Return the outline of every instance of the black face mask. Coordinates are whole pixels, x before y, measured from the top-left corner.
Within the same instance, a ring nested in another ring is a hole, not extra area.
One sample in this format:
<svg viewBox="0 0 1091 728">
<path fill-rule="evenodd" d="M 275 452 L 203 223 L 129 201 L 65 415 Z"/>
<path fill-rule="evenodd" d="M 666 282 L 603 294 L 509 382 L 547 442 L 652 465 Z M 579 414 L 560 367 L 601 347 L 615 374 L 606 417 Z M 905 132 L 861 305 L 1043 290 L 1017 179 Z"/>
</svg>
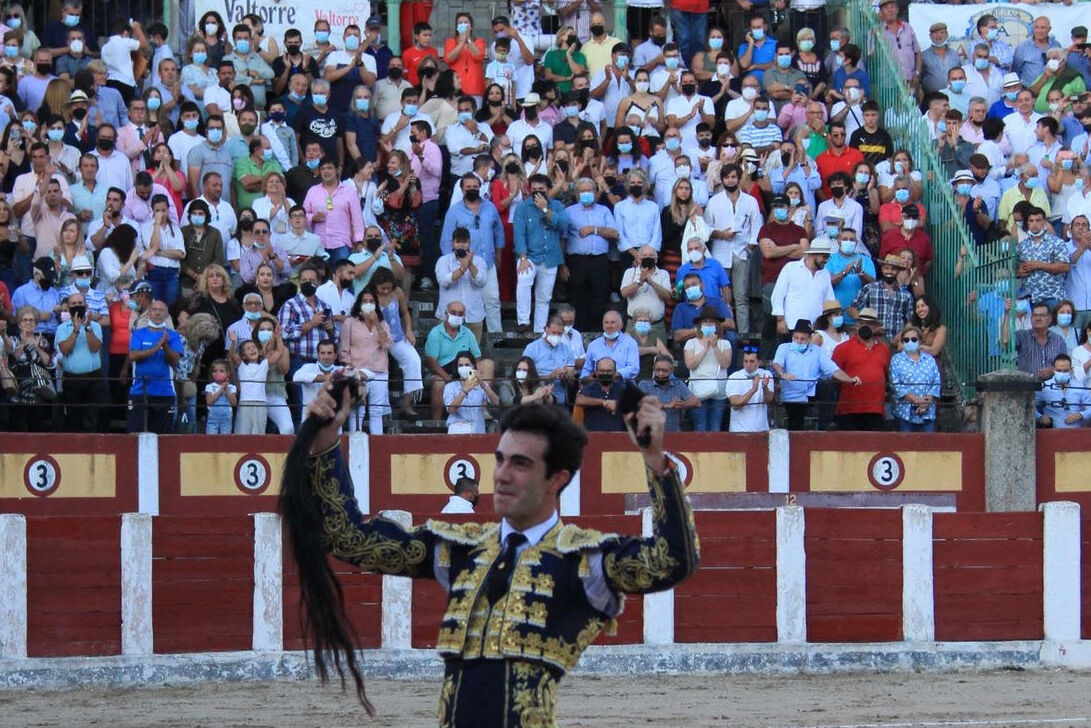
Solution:
<svg viewBox="0 0 1091 728">
<path fill-rule="evenodd" d="M 535 160 L 541 158 L 541 149 L 535 146 L 526 148 L 526 158 L 531 160 Z"/>
<path fill-rule="evenodd" d="M 891 285 L 895 283 L 897 279 L 897 275 L 884 275 L 880 278 L 882 278 L 883 282 L 889 285 Z"/>
<path fill-rule="evenodd" d="M 682 92 L 685 96 L 689 96 L 693 95 L 696 91 L 696 84 L 683 84 L 681 87 Z"/>
<path fill-rule="evenodd" d="M 516 174 L 520 171 L 520 165 L 514 162 L 511 162 L 506 164 L 504 168 L 506 173 L 511 174 Z"/>
<path fill-rule="evenodd" d="M 524 107 L 524 116 L 526 120 L 531 121 L 535 121 L 538 117 L 538 111 L 537 107 L 530 106 L 532 107 Z"/>
<path fill-rule="evenodd" d="M 111 139 L 101 139 L 101 138 L 97 140 L 97 148 L 104 151 L 110 151 L 114 149 L 117 140 Z"/>
<path fill-rule="evenodd" d="M 487 101 L 490 107 L 499 107 L 503 105 L 503 99 L 491 99 Z"/>
<path fill-rule="evenodd" d="M 295 44 L 286 46 L 287 51 L 288 55 L 292 56 L 296 56 L 300 54 L 301 49 L 301 45 L 293 45 Z"/>
<path fill-rule="evenodd" d="M 465 258 L 469 254 L 469 250 L 464 248 L 454 249 L 452 250 L 457 258 Z"/>
<path fill-rule="evenodd" d="M 860 338 L 865 341 L 869 340 L 873 337 L 874 333 L 871 327 L 865 324 L 860 326 L 857 330 L 857 332 Z"/>
<path fill-rule="evenodd" d="M 633 185 L 635 186 L 630 186 L 629 190 L 634 198 L 638 198 L 642 197 L 644 190 L 643 186 L 639 185 Z"/>
<path fill-rule="evenodd" d="M 575 92 L 580 101 L 583 106 L 586 106 L 590 98 L 590 89 L 580 89 Z"/>
<path fill-rule="evenodd" d="M 661 47 L 665 45 L 666 41 L 666 35 L 662 36 L 651 36 L 651 39 L 654 44 Z"/>
<path fill-rule="evenodd" d="M 641 267 L 648 269 L 654 269 L 656 265 L 656 258 L 646 257 L 641 259 Z"/>
<path fill-rule="evenodd" d="M 72 111 L 72 118 L 78 121 L 81 121 L 87 116 L 88 110 L 84 108 L 77 108 Z"/>
<path fill-rule="evenodd" d="M 395 81 L 400 80 L 403 74 L 403 69 L 399 67 L 392 67 L 388 69 L 388 77 Z"/>
<path fill-rule="evenodd" d="M 654 376 L 653 378 L 656 384 L 662 385 L 666 385 L 670 380 L 670 376 L 662 377 L 658 376 Z"/>
<path fill-rule="evenodd" d="M 364 241 L 368 250 L 374 253 L 376 251 L 382 246 L 382 238 L 368 238 Z"/>
<path fill-rule="evenodd" d="M 608 186 L 613 187 L 617 182 L 617 178 L 612 176 L 605 176 L 604 180 Z"/>
<path fill-rule="evenodd" d="M 464 195 L 464 199 L 468 202 L 474 203 L 480 200 L 480 190 L 476 188 L 472 188 L 465 191 Z"/>
<path fill-rule="evenodd" d="M 781 154 L 782 165 L 786 167 L 790 164 L 792 153 L 784 150 Z"/>
<path fill-rule="evenodd" d="M 609 386 L 614 380 L 614 375 L 610 374 L 600 374 L 596 376 L 597 381 L 604 387 Z"/>
<path fill-rule="evenodd" d="M 563 172 L 567 174 L 569 170 L 569 164 L 568 160 L 558 160 L 556 164 L 559 169 Z"/>
<path fill-rule="evenodd" d="M 52 73 L 52 64 L 46 63 L 40 63 L 36 65 L 36 69 L 39 74 L 44 75 L 48 75 Z"/>
<path fill-rule="evenodd" d="M 839 199 L 844 196 L 845 192 L 844 187 L 837 186 L 839 187 L 831 187 L 831 192 L 834 198 Z"/>
<path fill-rule="evenodd" d="M 738 184 L 730 185 L 725 184 L 725 190 L 729 193 L 734 194 L 738 190 L 739 186 Z"/>
<path fill-rule="evenodd" d="M 300 292 L 304 297 L 309 298 L 314 296 L 318 287 L 314 282 L 308 281 L 300 284 Z"/>
<path fill-rule="evenodd" d="M 712 139 L 708 137 L 698 138 L 698 144 L 701 149 L 707 149 L 711 147 Z"/>
<path fill-rule="evenodd" d="M 77 318 L 81 318 L 86 316 L 86 306 L 70 306 L 69 311 L 73 319 Z"/>
<path fill-rule="evenodd" d="M 605 27 L 602 25 L 593 25 L 589 27 L 593 36 L 598 37 L 605 33 Z"/>
</svg>

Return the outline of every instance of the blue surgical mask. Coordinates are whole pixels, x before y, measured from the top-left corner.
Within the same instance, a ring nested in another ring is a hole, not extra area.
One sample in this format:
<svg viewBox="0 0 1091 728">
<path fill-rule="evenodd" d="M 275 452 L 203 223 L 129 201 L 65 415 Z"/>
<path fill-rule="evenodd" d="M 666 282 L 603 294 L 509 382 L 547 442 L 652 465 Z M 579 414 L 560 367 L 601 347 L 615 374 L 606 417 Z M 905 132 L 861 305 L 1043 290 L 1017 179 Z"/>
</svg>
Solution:
<svg viewBox="0 0 1091 728">
<path fill-rule="evenodd" d="M 207 140 L 213 144 L 217 144 L 221 142 L 223 138 L 223 129 L 219 128 L 213 128 L 207 130 Z"/>
<path fill-rule="evenodd" d="M 914 353 L 920 350 L 920 340 L 908 341 L 908 340 L 903 342 L 903 346 L 904 350 L 908 353 Z"/>
<path fill-rule="evenodd" d="M 357 98 L 354 102 L 355 107 L 357 111 L 362 112 L 367 112 L 370 107 L 370 98 Z"/>
<path fill-rule="evenodd" d="M 691 301 L 695 301 L 701 298 L 703 294 L 702 286 L 698 285 L 686 287 L 685 292 L 687 300 Z"/>
<path fill-rule="evenodd" d="M 834 328 L 840 329 L 844 324 L 844 316 L 840 314 L 831 317 L 831 322 Z"/>
<path fill-rule="evenodd" d="M 235 50 L 240 54 L 245 55 L 250 52 L 250 41 L 246 39 L 238 39 L 235 44 Z"/>
<path fill-rule="evenodd" d="M 16 58 L 19 54 L 19 46 L 4 46 L 4 52 L 5 56 L 10 59 Z"/>
<path fill-rule="evenodd" d="M 1067 327 L 1071 325 L 1073 317 L 1071 313 L 1057 313 L 1057 322 L 1059 326 L 1063 327 Z"/>
<path fill-rule="evenodd" d="M 964 196 L 968 196 L 971 195 L 972 185 L 967 183 L 961 183 L 956 186 L 956 190 L 957 194 Z"/>
<path fill-rule="evenodd" d="M 1029 177 L 1025 182 L 1026 188 L 1031 189 L 1036 189 L 1039 185 L 1039 181 L 1037 177 Z"/>
<path fill-rule="evenodd" d="M 470 28 L 470 24 L 466 22 L 461 22 L 456 25 L 456 29 L 459 34 L 468 32 Z"/>
<path fill-rule="evenodd" d="M 999 28 L 989 28 L 986 33 L 986 38 L 991 41 L 997 39 L 999 35 Z"/>
<path fill-rule="evenodd" d="M 897 202 L 901 204 L 905 204 L 910 199 L 910 193 L 908 189 L 902 188 L 895 191 L 894 197 Z"/>
<path fill-rule="evenodd" d="M 595 197 L 593 191 L 581 191 L 579 194 L 579 200 L 582 205 L 589 206 L 594 202 Z"/>
<path fill-rule="evenodd" d="M 333 363 L 329 364 L 324 364 L 319 361 L 318 367 L 322 372 L 326 373 L 330 372 L 335 368 L 336 364 Z"/>
<path fill-rule="evenodd" d="M 714 324 L 701 324 L 701 332 L 703 336 L 707 338 L 716 336 L 718 327 Z"/>
<path fill-rule="evenodd" d="M 189 218 L 191 223 L 192 224 L 199 227 L 204 225 L 206 222 L 206 216 L 203 214 L 190 214 Z"/>
<path fill-rule="evenodd" d="M 261 319 L 262 315 L 261 311 L 245 311 L 244 316 L 247 320 L 251 321 L 255 321 Z"/>
<path fill-rule="evenodd" d="M 65 14 L 64 23 L 67 27 L 74 27 L 80 24 L 80 15 Z"/>
<path fill-rule="evenodd" d="M 783 207 L 775 207 L 773 210 L 773 215 L 775 220 L 779 222 L 785 222 L 788 218 L 788 212 L 787 208 Z"/>
<path fill-rule="evenodd" d="M 321 31 L 315 31 L 315 36 L 316 42 L 321 43 L 325 43 L 329 41 L 330 35 L 330 31 L 326 30 Z"/>
<path fill-rule="evenodd" d="M 260 330 L 257 335 L 259 342 L 262 344 L 266 344 L 273 338 L 274 332 L 270 330 Z"/>
<path fill-rule="evenodd" d="M 1054 377 L 1054 382 L 1060 385 L 1066 385 L 1070 382 L 1071 376 L 1071 372 L 1055 372 Z"/>
<path fill-rule="evenodd" d="M 853 240 L 845 240 L 839 242 L 839 250 L 843 256 L 851 256 L 855 254 L 857 246 L 857 242 Z"/>
<path fill-rule="evenodd" d="M 18 17 L 13 17 L 7 21 L 7 25 L 13 30 L 17 30 L 21 27 L 22 23 L 22 19 Z"/>
<path fill-rule="evenodd" d="M 840 228 L 837 226 L 826 225 L 825 229 L 825 233 L 827 237 L 833 239 L 837 238 L 840 232 Z"/>
<path fill-rule="evenodd" d="M 91 279 L 84 277 L 75 278 L 75 285 L 79 288 L 85 290 L 89 288 L 91 283 Z"/>
<path fill-rule="evenodd" d="M 627 154 L 631 153 L 634 145 L 630 142 L 619 142 L 617 145 L 618 151 L 623 154 Z"/>
<path fill-rule="evenodd" d="M 615 340 L 620 336 L 620 331 L 616 331 L 612 332 L 604 332 L 603 335 L 604 338 L 611 341 Z"/>
<path fill-rule="evenodd" d="M 193 52 L 192 58 L 194 63 L 200 65 L 204 65 L 208 58 L 207 52 L 203 51 Z"/>
<path fill-rule="evenodd" d="M 346 50 L 351 51 L 356 51 L 360 47 L 361 41 L 359 37 L 355 35 L 348 35 L 344 39 Z"/>
<path fill-rule="evenodd" d="M 952 80 L 950 85 L 952 90 L 956 93 L 962 93 L 966 85 L 966 81 L 962 79 Z"/>
<path fill-rule="evenodd" d="M 131 298 L 130 298 L 125 301 L 126 307 L 133 311 L 138 310 L 139 306 L 138 302 Z"/>
<path fill-rule="evenodd" d="M 64 129 L 49 129 L 47 132 L 48 139 L 52 142 L 58 142 L 62 140 L 64 136 Z"/>
<path fill-rule="evenodd" d="M 576 118 L 578 115 L 580 110 L 579 106 L 565 106 L 564 111 L 566 118 Z"/>
<path fill-rule="evenodd" d="M 798 353 L 803 353 L 807 350 L 808 346 L 807 342 L 802 343 L 793 341 L 790 345 L 792 350 Z"/>
<path fill-rule="evenodd" d="M 905 164 L 899 160 L 894 163 L 894 170 L 896 174 L 903 174 L 905 171 Z"/>
<path fill-rule="evenodd" d="M 183 119 L 183 125 L 186 130 L 192 131 L 197 129 L 199 124 L 199 119 Z"/>
<path fill-rule="evenodd" d="M 767 121 L 769 116 L 769 111 L 765 109 L 755 109 L 753 112 L 753 117 L 755 121 L 759 123 Z"/>
<path fill-rule="evenodd" d="M 459 122 L 463 124 L 469 123 L 473 118 L 472 112 L 467 111 L 459 112 Z"/>
<path fill-rule="evenodd" d="M 811 40 L 803 40 L 799 42 L 799 49 L 804 52 L 809 52 L 813 50 L 815 42 Z"/>
<path fill-rule="evenodd" d="M 1071 171 L 1073 164 L 1074 160 L 1067 158 L 1062 161 L 1062 169 L 1066 171 Z"/>
<path fill-rule="evenodd" d="M 777 56 L 776 61 L 779 68 L 785 69 L 789 67 L 791 63 L 791 56 L 782 54 Z"/>
<path fill-rule="evenodd" d="M 403 111 L 404 115 L 411 117 L 415 116 L 418 111 L 418 105 L 414 104 L 408 104 L 404 106 Z"/>
<path fill-rule="evenodd" d="M 26 119 L 21 122 L 22 128 L 32 135 L 37 128 L 37 123 L 30 119 Z"/>
<path fill-rule="evenodd" d="M 988 58 L 984 58 L 976 57 L 974 60 L 974 67 L 978 70 L 985 70 L 989 66 L 989 62 Z"/>
<path fill-rule="evenodd" d="M 755 41 L 762 41 L 765 37 L 765 29 L 751 29 L 751 35 Z"/>
<path fill-rule="evenodd" d="M 666 150 L 671 152 L 676 151 L 681 148 L 681 140 L 676 137 L 672 137 L 665 140 L 665 146 Z"/>
<path fill-rule="evenodd" d="M 801 198 L 790 197 L 789 202 L 791 207 L 797 207 L 801 204 L 802 200 Z"/>
<path fill-rule="evenodd" d="M 158 111 L 160 108 L 162 103 L 161 98 L 156 96 L 154 97 L 149 97 L 146 102 L 149 111 Z"/>
<path fill-rule="evenodd" d="M 1005 92 L 1005 98 L 1010 102 L 1015 102 L 1018 96 L 1018 91 L 1011 91 L 1009 92 Z"/>
<path fill-rule="evenodd" d="M 639 321 L 634 324 L 634 329 L 636 333 L 642 336 L 646 335 L 650 332 L 651 328 L 651 323 L 647 321 Z"/>
<path fill-rule="evenodd" d="M 273 150 L 270 148 L 264 148 L 263 151 L 263 158 L 267 161 L 273 159 Z"/>
<path fill-rule="evenodd" d="M 1025 299 L 1021 299 L 1016 302 L 1015 307 L 1015 311 L 1020 314 L 1028 314 L 1031 309 L 1030 301 Z"/>
<path fill-rule="evenodd" d="M 328 100 L 328 94 L 312 93 L 312 102 L 315 107 L 322 107 L 326 105 Z"/>
<path fill-rule="evenodd" d="M 627 68 L 629 64 L 629 57 L 625 55 L 620 55 L 616 61 L 616 65 L 618 68 L 623 70 Z"/>
<path fill-rule="evenodd" d="M 665 58 L 664 62 L 667 69 L 671 71 L 675 70 L 679 67 L 680 63 L 680 58 L 676 57 L 672 57 L 668 58 Z"/>
<path fill-rule="evenodd" d="M 831 39 L 829 42 L 829 47 L 832 52 L 838 52 L 841 48 L 841 44 L 840 40 L 836 39 Z"/>
<path fill-rule="evenodd" d="M 709 48 L 714 51 L 718 51 L 722 49 L 724 42 L 724 38 L 720 37 L 709 38 Z"/>
<path fill-rule="evenodd" d="M 857 184 L 862 185 L 867 185 L 871 179 L 871 175 L 867 173 L 856 173 L 854 177 Z"/>
</svg>

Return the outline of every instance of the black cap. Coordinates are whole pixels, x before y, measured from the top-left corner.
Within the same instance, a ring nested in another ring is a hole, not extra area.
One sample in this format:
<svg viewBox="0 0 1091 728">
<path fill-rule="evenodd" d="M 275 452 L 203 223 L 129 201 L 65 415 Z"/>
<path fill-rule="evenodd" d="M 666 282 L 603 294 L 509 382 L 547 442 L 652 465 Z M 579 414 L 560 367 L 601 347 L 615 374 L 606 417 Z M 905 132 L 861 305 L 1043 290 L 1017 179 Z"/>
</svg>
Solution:
<svg viewBox="0 0 1091 728">
<path fill-rule="evenodd" d="M 809 335 L 813 333 L 813 329 L 809 320 L 801 318 L 797 320 L 793 327 L 790 329 L 790 333 L 804 333 Z"/>
<path fill-rule="evenodd" d="M 786 195 L 780 194 L 776 194 L 772 199 L 770 205 L 771 207 L 776 206 L 782 206 L 787 207 L 791 205 Z"/>
<path fill-rule="evenodd" d="M 920 215 L 920 209 L 914 204 L 910 203 L 903 206 L 901 210 L 903 217 L 915 218 L 919 219 Z"/>
<path fill-rule="evenodd" d="M 722 323 L 725 320 L 716 307 L 711 305 L 705 304 L 699 311 L 694 321 L 711 320 L 715 320 Z"/>
</svg>

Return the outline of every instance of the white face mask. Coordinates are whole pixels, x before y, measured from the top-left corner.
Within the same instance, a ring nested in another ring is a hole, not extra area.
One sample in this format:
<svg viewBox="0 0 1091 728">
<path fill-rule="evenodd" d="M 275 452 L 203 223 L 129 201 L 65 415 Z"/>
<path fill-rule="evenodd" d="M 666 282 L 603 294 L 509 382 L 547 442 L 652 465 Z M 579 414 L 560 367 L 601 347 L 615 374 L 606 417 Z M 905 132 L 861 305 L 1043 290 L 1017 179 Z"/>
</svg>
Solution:
<svg viewBox="0 0 1091 728">
<path fill-rule="evenodd" d="M 516 370 L 515 375 L 516 380 L 520 381 L 524 381 L 527 379 L 529 372 L 526 370 Z"/>
<path fill-rule="evenodd" d="M 365 315 L 370 315 L 374 313 L 376 309 L 375 303 L 362 303 L 360 308 L 360 312 Z"/>
<path fill-rule="evenodd" d="M 730 75 L 731 68 L 730 65 L 725 64 L 717 65 L 717 74 L 722 77 L 726 77 Z"/>
<path fill-rule="evenodd" d="M 676 167 L 676 179 L 689 179 L 691 175 L 691 167 L 687 165 L 684 165 Z"/>
<path fill-rule="evenodd" d="M 561 339 L 559 335 L 554 334 L 550 334 L 545 337 L 545 339 L 550 346 L 555 347 L 559 344 Z"/>
<path fill-rule="evenodd" d="M 697 250 L 690 250 L 687 254 L 689 261 L 695 264 L 700 262 L 704 257 L 703 251 Z"/>
<path fill-rule="evenodd" d="M 466 365 L 460 365 L 457 369 L 460 379 L 467 380 L 470 376 L 474 370 L 472 366 Z"/>
<path fill-rule="evenodd" d="M 650 83 L 647 81 L 635 81 L 635 87 L 638 93 L 647 93 L 650 87 Z"/>
<path fill-rule="evenodd" d="M 1060 66 L 1060 60 L 1056 59 L 1050 59 L 1047 64 L 1048 69 L 1052 71 L 1057 71 Z"/>
<path fill-rule="evenodd" d="M 903 224 L 906 230 L 911 230 L 915 229 L 918 225 L 919 221 L 913 218 L 907 218 L 903 220 Z"/>
<path fill-rule="evenodd" d="M 754 99 L 758 96 L 758 91 L 755 87 L 748 86 L 743 88 L 741 93 L 743 100 L 750 101 Z"/>
<path fill-rule="evenodd" d="M 464 316 L 454 315 L 448 314 L 448 322 L 450 326 L 457 328 L 462 326 L 464 320 Z"/>
</svg>

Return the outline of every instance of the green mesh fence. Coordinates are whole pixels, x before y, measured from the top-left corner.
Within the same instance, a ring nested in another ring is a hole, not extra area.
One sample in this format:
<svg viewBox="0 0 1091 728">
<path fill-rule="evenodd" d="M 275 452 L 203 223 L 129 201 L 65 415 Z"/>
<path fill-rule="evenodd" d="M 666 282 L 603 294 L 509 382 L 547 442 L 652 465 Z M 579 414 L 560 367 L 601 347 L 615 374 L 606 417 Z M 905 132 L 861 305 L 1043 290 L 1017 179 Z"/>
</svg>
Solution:
<svg viewBox="0 0 1091 728">
<path fill-rule="evenodd" d="M 938 156 L 936 143 L 932 141 L 917 101 L 906 84 L 886 42 L 871 3 L 863 0 L 847 0 L 840 9 L 853 41 L 862 49 L 870 79 L 870 95 L 884 110 L 884 122 L 898 149 L 906 149 L 923 177 L 923 203 L 927 210 L 927 226 L 935 251 L 935 259 L 927 280 L 927 292 L 936 299 L 948 331 L 946 359 L 966 397 L 973 397 L 973 385 L 981 374 L 999 369 L 1015 368 L 1014 344 L 1001 345 L 999 338 L 1000 327 L 1017 286 L 1014 282 L 1015 259 L 1014 247 L 1002 242 L 988 245 L 988 250 L 976 248 Z"/>
</svg>

